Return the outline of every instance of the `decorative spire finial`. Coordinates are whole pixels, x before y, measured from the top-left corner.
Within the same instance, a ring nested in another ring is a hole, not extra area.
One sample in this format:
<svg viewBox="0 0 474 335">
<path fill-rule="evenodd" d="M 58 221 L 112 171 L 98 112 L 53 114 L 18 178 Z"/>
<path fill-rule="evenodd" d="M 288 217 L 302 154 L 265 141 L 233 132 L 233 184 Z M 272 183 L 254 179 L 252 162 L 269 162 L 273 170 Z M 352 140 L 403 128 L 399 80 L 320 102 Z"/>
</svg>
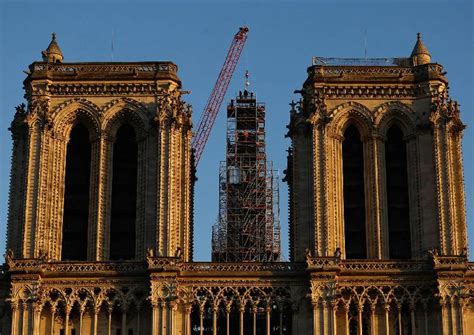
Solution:
<svg viewBox="0 0 474 335">
<path fill-rule="evenodd" d="M 427 64 L 431 62 L 431 56 L 428 50 L 424 44 L 421 37 L 421 33 L 419 31 L 417 34 L 417 40 L 415 45 L 411 54 L 411 57 L 413 61 L 413 65 L 417 66 L 420 65 Z"/>
<path fill-rule="evenodd" d="M 48 47 L 45 51 L 42 51 L 42 55 L 43 59 L 44 62 L 55 63 L 61 63 L 63 60 L 63 55 L 61 50 L 56 40 L 56 34 L 54 31 L 52 34 L 52 39 Z"/>
</svg>

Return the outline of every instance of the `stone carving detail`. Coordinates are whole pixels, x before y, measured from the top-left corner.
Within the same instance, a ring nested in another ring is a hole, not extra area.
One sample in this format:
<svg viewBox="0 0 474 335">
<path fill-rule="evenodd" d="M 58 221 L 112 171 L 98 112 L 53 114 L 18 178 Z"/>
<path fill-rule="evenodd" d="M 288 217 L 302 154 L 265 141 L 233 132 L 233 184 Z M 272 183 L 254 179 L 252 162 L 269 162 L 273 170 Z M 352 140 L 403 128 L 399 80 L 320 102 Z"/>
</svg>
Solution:
<svg viewBox="0 0 474 335">
<path fill-rule="evenodd" d="M 36 63 L 32 66 L 34 71 L 46 71 L 56 73 L 67 73 L 76 75 L 82 72 L 87 73 L 118 73 L 120 74 L 127 73 L 150 72 L 148 73 L 163 72 L 169 72 L 176 73 L 177 69 L 176 65 L 170 63 L 128 64 L 73 64 L 41 63 Z"/>
<path fill-rule="evenodd" d="M 299 271 L 303 271 L 307 268 L 304 263 L 289 263 L 285 262 L 279 263 L 275 262 L 262 264 L 263 263 L 204 263 L 194 262 L 192 263 L 183 263 L 179 264 L 179 268 L 181 271 L 198 272 L 206 272 L 210 273 L 215 272 L 246 272 L 267 271 L 276 272 Z"/>
<path fill-rule="evenodd" d="M 465 125 L 461 122 L 460 117 L 460 111 L 458 102 L 453 100 L 449 98 L 449 94 L 446 88 L 445 90 L 433 96 L 433 100 L 431 108 L 430 119 L 433 125 L 437 125 L 442 122 L 446 124 L 451 126 L 450 128 L 454 132 L 459 132 L 465 129 Z"/>
<path fill-rule="evenodd" d="M 26 118 L 27 123 L 31 125 L 33 122 L 40 121 L 43 126 L 51 126 L 51 119 L 49 114 L 50 106 L 50 99 L 48 96 L 40 94 L 43 92 L 39 92 L 38 94 L 33 94 L 29 102 L 28 107 L 27 120 Z"/>
<path fill-rule="evenodd" d="M 105 84 L 93 83 L 95 84 L 52 84 L 48 85 L 48 92 L 53 95 L 58 96 L 110 96 L 110 95 L 127 97 L 132 96 L 146 96 L 163 94 L 164 90 L 158 88 L 153 84 L 143 83 L 113 84 L 109 83 Z"/>
</svg>

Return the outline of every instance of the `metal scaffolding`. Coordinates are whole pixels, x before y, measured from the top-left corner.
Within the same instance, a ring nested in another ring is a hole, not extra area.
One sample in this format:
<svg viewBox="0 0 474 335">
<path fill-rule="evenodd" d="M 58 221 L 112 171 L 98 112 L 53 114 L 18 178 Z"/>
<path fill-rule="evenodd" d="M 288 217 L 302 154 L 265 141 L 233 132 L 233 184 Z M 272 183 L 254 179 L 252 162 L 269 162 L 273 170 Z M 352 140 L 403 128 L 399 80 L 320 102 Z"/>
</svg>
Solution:
<svg viewBox="0 0 474 335">
<path fill-rule="evenodd" d="M 273 163 L 266 160 L 265 143 L 265 105 L 256 102 L 254 94 L 246 90 L 239 93 L 238 97 L 227 106 L 227 131 L 226 160 L 220 162 L 219 177 L 219 208 L 218 219 L 212 230 L 212 260 L 218 262 L 247 261 L 280 261 L 279 187 L 278 173 L 273 170 Z"/>
</svg>

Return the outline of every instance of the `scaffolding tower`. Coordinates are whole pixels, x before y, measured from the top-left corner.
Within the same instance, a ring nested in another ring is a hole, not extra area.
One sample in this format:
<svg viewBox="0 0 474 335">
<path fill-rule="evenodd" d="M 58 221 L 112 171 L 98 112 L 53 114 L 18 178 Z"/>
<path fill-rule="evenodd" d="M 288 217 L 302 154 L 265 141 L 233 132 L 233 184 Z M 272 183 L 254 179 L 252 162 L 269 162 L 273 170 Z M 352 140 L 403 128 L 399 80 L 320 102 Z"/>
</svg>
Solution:
<svg viewBox="0 0 474 335">
<path fill-rule="evenodd" d="M 280 261 L 279 187 L 279 175 L 273 168 L 272 162 L 266 160 L 265 139 L 265 104 L 257 103 L 254 93 L 244 90 L 227 106 L 227 129 L 226 160 L 220 162 L 219 175 L 219 208 L 218 219 L 212 230 L 212 260 L 216 262 L 261 261 Z"/>
</svg>

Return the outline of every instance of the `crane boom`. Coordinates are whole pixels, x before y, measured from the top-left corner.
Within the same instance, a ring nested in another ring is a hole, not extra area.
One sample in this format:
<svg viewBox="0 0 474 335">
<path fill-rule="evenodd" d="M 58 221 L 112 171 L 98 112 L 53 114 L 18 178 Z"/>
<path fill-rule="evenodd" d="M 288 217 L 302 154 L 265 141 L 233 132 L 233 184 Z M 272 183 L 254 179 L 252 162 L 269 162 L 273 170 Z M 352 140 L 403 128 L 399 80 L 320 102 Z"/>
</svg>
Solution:
<svg viewBox="0 0 474 335">
<path fill-rule="evenodd" d="M 198 164 L 213 125 L 217 116 L 236 66 L 247 38 L 248 27 L 240 27 L 238 32 L 235 35 L 229 49 L 223 66 L 217 79 L 214 87 L 208 100 L 205 108 L 200 118 L 197 130 L 192 141 L 192 147 L 194 151 L 195 167 Z"/>
</svg>

